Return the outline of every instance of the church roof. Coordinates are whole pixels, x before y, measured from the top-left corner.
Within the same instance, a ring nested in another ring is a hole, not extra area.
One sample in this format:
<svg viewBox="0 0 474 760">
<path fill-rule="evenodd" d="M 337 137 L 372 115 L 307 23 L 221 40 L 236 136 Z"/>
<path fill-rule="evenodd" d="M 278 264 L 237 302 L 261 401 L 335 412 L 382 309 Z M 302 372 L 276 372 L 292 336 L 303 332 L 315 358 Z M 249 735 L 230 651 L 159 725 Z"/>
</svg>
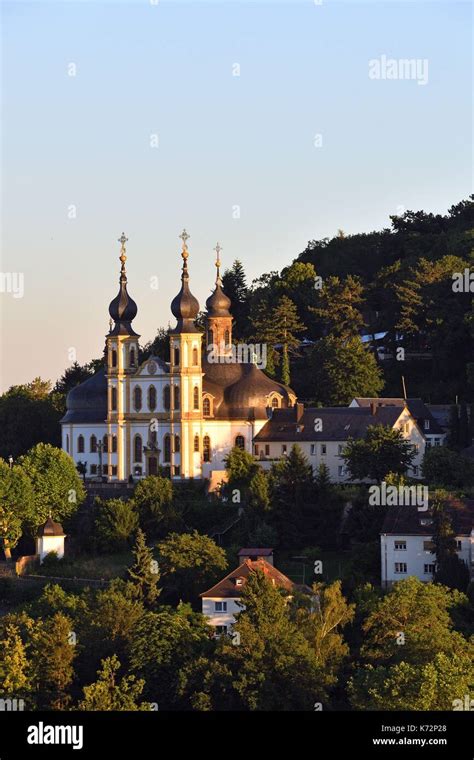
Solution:
<svg viewBox="0 0 474 760">
<path fill-rule="evenodd" d="M 51 517 L 48 517 L 47 521 L 38 529 L 38 537 L 51 536 L 65 536 L 64 531 L 62 526 L 60 523 L 53 521 Z"/>
<path fill-rule="evenodd" d="M 61 419 L 61 423 L 101 423 L 105 422 L 107 415 L 107 381 L 105 375 L 105 368 L 99 369 L 99 371 L 82 383 L 74 387 L 67 395 L 66 404 L 67 410 L 65 416 Z"/>
<path fill-rule="evenodd" d="M 125 265 L 127 259 L 125 245 L 127 241 L 126 237 L 123 232 L 119 241 L 121 244 L 121 253 L 120 257 L 121 265 L 121 271 L 119 281 L 119 291 L 116 297 L 110 302 L 109 309 L 110 318 L 116 323 L 110 331 L 109 335 L 122 335 L 139 336 L 133 329 L 131 325 L 132 320 L 136 317 L 138 310 L 136 302 L 132 299 L 127 290 L 127 279 Z"/>
</svg>

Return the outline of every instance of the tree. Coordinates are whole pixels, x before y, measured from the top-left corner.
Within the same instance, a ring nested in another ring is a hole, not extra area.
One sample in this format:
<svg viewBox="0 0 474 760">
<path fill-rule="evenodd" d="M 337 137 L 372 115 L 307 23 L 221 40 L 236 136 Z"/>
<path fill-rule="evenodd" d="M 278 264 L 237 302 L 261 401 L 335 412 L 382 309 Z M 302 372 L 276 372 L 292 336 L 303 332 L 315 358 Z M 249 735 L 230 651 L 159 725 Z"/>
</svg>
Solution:
<svg viewBox="0 0 474 760">
<path fill-rule="evenodd" d="M 293 445 L 288 455 L 273 465 L 270 472 L 271 496 L 273 507 L 273 518 L 280 536 L 284 536 L 287 546 L 298 546 L 304 529 L 304 514 L 308 507 L 314 500 L 312 467 L 298 445 Z"/>
<path fill-rule="evenodd" d="M 464 488 L 474 485 L 474 463 L 469 459 L 463 456 L 458 452 L 444 446 L 437 446 L 426 449 L 422 466 L 423 476 L 430 485 L 438 485 L 444 487 Z"/>
<path fill-rule="evenodd" d="M 226 466 L 227 476 L 227 483 L 224 489 L 224 493 L 233 499 L 235 503 L 248 502 L 250 495 L 250 487 L 252 480 L 260 468 L 256 462 L 252 454 L 237 446 L 231 449 L 224 461 Z M 238 498 L 238 502 L 234 500 Z"/>
<path fill-rule="evenodd" d="M 345 339 L 357 337 L 364 323 L 361 308 L 364 302 L 363 286 L 359 278 L 349 275 L 343 280 L 334 276 L 329 277 L 325 280 L 322 288 L 319 292 L 319 302 L 318 307 L 312 309 L 322 323 L 323 329 L 323 334 L 329 334 L 337 338 Z"/>
<path fill-rule="evenodd" d="M 11 468 L 4 462 L 0 460 L 0 537 L 6 561 L 11 561 L 11 551 L 17 544 L 21 536 L 24 524 L 33 520 L 34 508 L 34 495 L 31 483 L 21 467 L 15 465 Z"/>
<path fill-rule="evenodd" d="M 57 381 L 54 387 L 54 391 L 65 396 L 73 388 L 85 381 L 94 374 L 89 364 L 86 364 L 82 366 L 76 361 L 69 367 L 67 367 L 62 376 Z"/>
<path fill-rule="evenodd" d="M 440 563 L 436 571 L 434 581 L 450 588 L 457 589 L 464 592 L 467 590 L 470 580 L 470 576 L 468 567 L 465 562 L 460 559 L 456 553 L 445 557 Z"/>
<path fill-rule="evenodd" d="M 223 290 L 231 301 L 231 308 L 234 319 L 234 334 L 237 339 L 241 339 L 245 337 L 248 320 L 248 290 L 244 268 L 240 260 L 235 260 L 231 268 L 225 270 L 222 278 Z"/>
<path fill-rule="evenodd" d="M 139 515 L 141 527 L 151 536 L 165 535 L 168 531 L 176 528 L 179 521 L 173 506 L 173 485 L 169 478 L 158 476 L 148 476 L 137 484 L 134 491 L 132 501 Z"/>
<path fill-rule="evenodd" d="M 32 637 L 31 646 L 31 657 L 38 698 L 38 706 L 42 709 L 62 710 L 67 708 L 70 701 L 70 689 L 74 675 L 73 662 L 76 655 L 74 634 L 71 621 L 68 617 L 60 612 L 58 612 L 43 622 L 40 620 L 36 621 L 36 628 Z"/>
<path fill-rule="evenodd" d="M 27 657 L 26 648 L 21 638 L 18 627 L 12 622 L 6 624 L 2 632 L 3 636 L 0 639 L 0 692 L 4 698 L 24 698 L 31 688 L 30 675 L 30 664 Z"/>
<path fill-rule="evenodd" d="M 449 446 L 453 449 L 460 449 L 460 421 L 457 404 L 453 404 L 450 406 L 449 429 L 448 440 Z"/>
<path fill-rule="evenodd" d="M 250 481 L 249 488 L 249 505 L 255 513 L 261 514 L 269 510 L 270 506 L 270 496 L 269 481 L 267 476 L 261 467 L 258 467 Z"/>
<path fill-rule="evenodd" d="M 95 529 L 98 543 L 101 548 L 106 551 L 116 551 L 126 548 L 129 544 L 131 539 L 138 527 L 139 519 L 133 504 L 129 501 L 125 501 L 119 498 L 115 499 L 103 500 L 97 497 L 95 503 L 98 514 L 95 523 Z"/>
<path fill-rule="evenodd" d="M 74 463 L 70 456 L 61 450 L 54 447 L 49 444 L 40 443 L 35 446 L 25 455 L 20 458 L 19 463 L 30 480 L 33 488 L 35 505 L 35 511 L 31 527 L 36 528 L 45 522 L 51 512 L 53 519 L 60 521 L 72 515 L 85 497 L 85 490 Z"/>
<path fill-rule="evenodd" d="M 159 569 L 157 561 L 153 557 L 153 551 L 146 544 L 145 534 L 138 528 L 135 546 L 132 552 L 136 562 L 127 570 L 128 574 L 137 591 L 139 599 L 148 607 L 153 607 L 161 591 L 158 587 L 160 576 Z"/>
<path fill-rule="evenodd" d="M 217 581 L 227 567 L 227 561 L 225 553 L 210 537 L 194 532 L 181 534 L 172 533 L 157 545 L 164 584 L 167 590 L 184 601 L 197 602 L 199 593 L 204 592 L 212 583 Z"/>
<path fill-rule="evenodd" d="M 296 336 L 306 329 L 304 324 L 300 321 L 295 304 L 288 296 L 282 295 L 273 309 L 268 306 L 252 318 L 252 323 L 255 339 L 260 342 L 270 344 L 267 349 L 267 357 L 270 347 L 273 351 L 276 344 L 282 344 L 281 382 L 286 385 L 290 385 L 290 354 L 295 352 L 299 345 L 299 340 Z"/>
<path fill-rule="evenodd" d="M 400 430 L 382 425 L 370 425 L 363 439 L 350 439 L 345 447 L 342 456 L 353 480 L 362 480 L 366 478 L 380 482 L 390 473 L 405 474 L 412 464 L 415 454 L 414 447 L 404 439 Z"/>
<path fill-rule="evenodd" d="M 49 443 L 56 446 L 61 446 L 60 428 L 59 421 L 64 411 L 55 407 L 54 394 L 48 394 L 51 385 L 37 377 L 32 383 L 26 385 L 14 386 L 0 397 L 0 428 L 2 432 L 0 443 L 0 457 L 7 459 L 11 454 L 15 459 L 40 442 Z"/>
<path fill-rule="evenodd" d="M 140 362 L 144 361 L 147 358 L 152 355 L 162 359 L 163 361 L 170 362 L 170 351 L 169 330 L 162 327 L 158 328 L 157 333 L 153 341 L 146 344 L 145 345 L 140 353 Z"/>
<path fill-rule="evenodd" d="M 434 545 L 433 551 L 436 555 L 438 566 L 447 558 L 456 554 L 456 536 L 452 526 L 452 522 L 448 507 L 448 494 L 443 491 L 439 490 L 434 492 L 431 498 L 431 508 L 433 523 L 433 532 L 432 541 Z"/>
<path fill-rule="evenodd" d="M 345 340 L 330 335 L 318 341 L 311 354 L 310 365 L 313 386 L 311 392 L 316 401 L 324 405 L 348 405 L 354 397 L 377 397 L 384 384 L 381 371 L 372 353 L 364 347 L 359 337 L 350 338 Z"/>
<path fill-rule="evenodd" d="M 91 711 L 143 711 L 150 710 L 150 704 L 138 702 L 143 690 L 144 682 L 133 675 L 125 676 L 119 681 L 117 679 L 120 663 L 117 657 L 114 655 L 103 660 L 101 664 L 101 668 L 97 673 L 97 682 L 83 688 L 83 697 L 78 706 L 78 710 Z"/>
</svg>

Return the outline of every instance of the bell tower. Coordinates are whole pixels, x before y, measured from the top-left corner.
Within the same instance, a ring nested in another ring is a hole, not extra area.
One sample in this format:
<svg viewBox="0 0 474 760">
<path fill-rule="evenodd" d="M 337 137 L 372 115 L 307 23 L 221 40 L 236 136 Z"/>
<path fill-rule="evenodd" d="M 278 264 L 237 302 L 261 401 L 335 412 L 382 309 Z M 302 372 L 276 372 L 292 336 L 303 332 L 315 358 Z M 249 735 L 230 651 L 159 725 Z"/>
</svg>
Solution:
<svg viewBox="0 0 474 760">
<path fill-rule="evenodd" d="M 137 305 L 128 293 L 125 263 L 127 259 L 125 245 L 128 239 L 123 232 L 119 241 L 121 245 L 120 257 L 121 267 L 119 282 L 119 292 L 109 305 L 110 323 L 110 330 L 106 338 L 107 364 L 106 374 L 107 380 L 107 462 L 109 479 L 126 480 L 130 473 L 130 442 L 126 427 L 126 418 L 130 411 L 130 376 L 136 372 L 138 364 L 139 336 L 133 329 L 132 322 L 138 311 Z"/>
<path fill-rule="evenodd" d="M 203 375 L 201 362 L 202 334 L 194 324 L 199 312 L 199 303 L 189 289 L 189 280 L 188 263 L 189 253 L 187 243 L 189 236 L 184 229 L 181 235 L 182 245 L 181 255 L 183 260 L 180 291 L 171 304 L 171 310 L 177 321 L 176 327 L 170 331 L 170 384 L 171 388 L 170 401 L 170 476 L 185 478 L 201 476 L 202 427 L 202 379 Z"/>
<path fill-rule="evenodd" d="M 206 324 L 206 345 L 209 357 L 211 350 L 215 355 L 222 356 L 226 356 L 232 353 L 232 316 L 230 310 L 231 302 L 222 289 L 222 280 L 220 274 L 220 270 L 221 262 L 220 257 L 221 247 L 218 242 L 215 247 L 216 255 L 216 260 L 215 264 L 217 272 L 216 275 L 215 288 L 211 295 L 206 302 L 207 313 Z"/>
</svg>

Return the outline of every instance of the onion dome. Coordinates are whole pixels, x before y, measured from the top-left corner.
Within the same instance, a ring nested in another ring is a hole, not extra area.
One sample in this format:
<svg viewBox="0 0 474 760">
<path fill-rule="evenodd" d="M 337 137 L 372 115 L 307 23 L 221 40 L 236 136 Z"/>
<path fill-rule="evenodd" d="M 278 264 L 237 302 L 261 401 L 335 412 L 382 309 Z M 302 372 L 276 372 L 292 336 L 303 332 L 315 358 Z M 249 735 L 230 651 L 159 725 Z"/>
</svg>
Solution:
<svg viewBox="0 0 474 760">
<path fill-rule="evenodd" d="M 182 275 L 181 278 L 182 283 L 181 290 L 173 300 L 171 304 L 171 310 L 177 321 L 176 328 L 170 332 L 173 334 L 200 332 L 194 323 L 199 313 L 199 302 L 190 291 L 189 286 L 189 275 L 187 265 L 187 261 L 189 254 L 186 242 L 189 236 L 184 228 L 180 237 L 183 242 L 181 255 L 183 259 Z"/>
<path fill-rule="evenodd" d="M 136 317 L 138 309 L 137 305 L 127 292 L 127 279 L 125 265 L 127 259 L 125 245 L 128 240 L 123 232 L 119 241 L 121 244 L 121 254 L 119 258 L 121 262 L 121 270 L 119 282 L 120 286 L 118 294 L 111 302 L 109 306 L 109 315 L 116 324 L 110 331 L 109 335 L 126 335 L 137 336 L 131 325 L 132 320 Z"/>
<path fill-rule="evenodd" d="M 231 317 L 230 310 L 231 302 L 222 289 L 222 280 L 220 276 L 220 268 L 221 262 L 219 256 L 221 248 L 218 242 L 215 248 L 216 254 L 216 260 L 215 264 L 217 269 L 216 284 L 215 290 L 213 292 L 206 302 L 208 317 Z"/>
<path fill-rule="evenodd" d="M 63 528 L 61 524 L 52 520 L 51 512 L 46 522 L 39 528 L 37 533 L 38 537 L 51 536 L 58 536 L 63 537 L 65 536 Z"/>
<path fill-rule="evenodd" d="M 273 380 L 257 367 L 255 363 L 245 365 L 245 371 L 241 379 L 229 389 L 227 397 L 229 405 L 236 408 L 264 408 L 268 406 L 268 398 L 271 393 L 278 393 L 282 398 L 282 407 L 290 406 L 290 399 L 288 389 L 282 384 Z"/>
</svg>

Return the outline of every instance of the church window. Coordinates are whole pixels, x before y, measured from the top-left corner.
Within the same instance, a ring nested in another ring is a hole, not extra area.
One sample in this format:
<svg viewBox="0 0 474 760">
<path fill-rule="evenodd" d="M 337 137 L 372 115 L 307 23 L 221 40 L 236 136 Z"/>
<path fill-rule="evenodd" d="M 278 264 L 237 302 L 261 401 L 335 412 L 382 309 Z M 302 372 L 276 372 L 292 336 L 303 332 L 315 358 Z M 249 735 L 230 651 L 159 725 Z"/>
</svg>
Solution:
<svg viewBox="0 0 474 760">
<path fill-rule="evenodd" d="M 174 386 L 173 391 L 174 389 L 174 409 L 179 411 L 180 407 L 180 390 L 179 386 Z"/>
<path fill-rule="evenodd" d="M 148 390 L 148 406 L 150 411 L 154 411 L 156 407 L 157 399 L 156 390 L 155 386 L 150 386 Z"/>
<path fill-rule="evenodd" d="M 93 464 L 90 467 L 91 476 L 92 475 L 96 475 L 97 473 L 97 465 Z"/>
<path fill-rule="evenodd" d="M 206 462 L 210 462 L 211 456 L 211 446 L 210 437 L 206 434 L 203 439 L 203 461 Z"/>
<path fill-rule="evenodd" d="M 135 349 L 133 346 L 130 350 L 129 359 L 130 367 L 135 367 L 136 363 L 136 358 Z"/>
<path fill-rule="evenodd" d="M 199 452 L 200 446 L 199 435 L 195 435 L 194 438 L 194 452 Z"/>
<path fill-rule="evenodd" d="M 240 435 L 237 435 L 235 439 L 235 446 L 241 449 L 245 449 L 245 441 L 244 436 Z"/>
<path fill-rule="evenodd" d="M 70 445 L 69 442 L 69 436 L 67 433 L 66 438 L 66 450 L 68 454 L 69 452 Z"/>
<path fill-rule="evenodd" d="M 134 438 L 134 462 L 141 462 L 142 460 L 142 440 L 141 436 L 137 434 Z"/>
<path fill-rule="evenodd" d="M 198 350 L 195 346 L 192 351 L 192 362 L 193 366 L 197 366 L 198 364 Z"/>
<path fill-rule="evenodd" d="M 211 405 L 210 398 L 206 396 L 203 400 L 203 415 L 206 416 L 210 416 L 211 414 Z"/>
<path fill-rule="evenodd" d="M 193 390 L 193 406 L 194 410 L 199 410 L 199 387 L 195 386 Z"/>
<path fill-rule="evenodd" d="M 224 338 L 225 342 L 225 345 L 226 347 L 230 345 L 230 331 L 226 329 Z"/>
<path fill-rule="evenodd" d="M 273 408 L 279 408 L 279 400 L 277 396 L 273 396 L 271 402 L 272 409 Z"/>
<path fill-rule="evenodd" d="M 165 410 L 170 410 L 170 385 L 169 387 L 168 385 L 164 387 L 163 394 L 163 405 Z"/>
<path fill-rule="evenodd" d="M 175 435 L 174 438 L 174 449 L 175 453 L 180 453 L 180 439 L 179 435 Z"/>
<path fill-rule="evenodd" d="M 165 462 L 169 462 L 171 458 L 171 443 L 170 436 L 167 434 L 164 438 L 164 460 Z"/>
<path fill-rule="evenodd" d="M 209 329 L 207 335 L 207 341 L 209 346 L 212 346 L 214 343 L 214 333 L 212 329 Z"/>
<path fill-rule="evenodd" d="M 81 435 L 79 435 L 77 441 L 77 445 L 78 453 L 84 453 L 84 437 Z"/>
<path fill-rule="evenodd" d="M 116 453 L 117 451 L 117 437 L 118 436 L 114 435 L 112 437 L 112 453 Z"/>
<path fill-rule="evenodd" d="M 112 367 L 117 367 L 117 351 L 114 349 L 112 349 L 111 356 L 112 363 Z"/>
<path fill-rule="evenodd" d="M 106 433 L 103 437 L 103 451 L 107 453 L 108 451 L 108 437 Z"/>
<path fill-rule="evenodd" d="M 142 406 L 142 391 L 141 389 L 138 385 L 134 390 L 134 406 L 135 410 L 139 412 L 141 410 Z"/>
<path fill-rule="evenodd" d="M 173 362 L 175 366 L 179 366 L 180 362 L 180 349 L 176 347 L 174 349 L 174 357 Z"/>
<path fill-rule="evenodd" d="M 92 453 L 96 453 L 97 451 L 97 439 L 95 435 L 92 435 L 90 438 L 90 452 Z"/>
<path fill-rule="evenodd" d="M 116 412 L 117 408 L 117 390 L 114 386 L 111 390 L 111 410 Z"/>
</svg>

